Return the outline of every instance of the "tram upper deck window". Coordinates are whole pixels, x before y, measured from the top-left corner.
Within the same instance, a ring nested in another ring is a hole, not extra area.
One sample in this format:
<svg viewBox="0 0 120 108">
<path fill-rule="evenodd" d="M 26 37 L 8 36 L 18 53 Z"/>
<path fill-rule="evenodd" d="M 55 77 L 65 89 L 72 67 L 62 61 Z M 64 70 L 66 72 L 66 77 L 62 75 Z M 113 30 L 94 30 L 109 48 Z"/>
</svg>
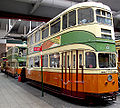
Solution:
<svg viewBox="0 0 120 108">
<path fill-rule="evenodd" d="M 19 57 L 26 56 L 27 54 L 27 49 L 25 48 L 19 48 Z"/>
<path fill-rule="evenodd" d="M 112 39 L 112 36 L 110 35 L 101 34 L 102 38 L 107 39 Z"/>
<path fill-rule="evenodd" d="M 63 21 L 62 28 L 64 29 L 68 27 L 70 27 L 76 25 L 76 10 L 74 10 L 64 15 L 63 16 Z"/>
<path fill-rule="evenodd" d="M 51 35 L 60 31 L 60 18 L 58 18 L 58 19 L 54 21 L 50 24 L 51 26 Z"/>
<path fill-rule="evenodd" d="M 106 12 L 104 10 L 103 12 L 102 10 L 102 14 L 104 17 Z"/>
<path fill-rule="evenodd" d="M 82 24 L 89 23 L 94 21 L 94 13 L 92 8 L 82 8 L 78 10 L 78 24 Z"/>
<path fill-rule="evenodd" d="M 116 67 L 116 59 L 115 54 L 101 53 L 98 54 L 99 66 L 101 68 L 111 68 Z"/>
<path fill-rule="evenodd" d="M 72 26 L 76 25 L 76 10 L 72 10 L 74 11 L 69 12 L 69 27 Z"/>
<path fill-rule="evenodd" d="M 91 52 L 86 52 L 85 57 L 86 55 L 86 68 L 96 68 L 96 57 L 95 53 Z"/>
<path fill-rule="evenodd" d="M 100 15 L 101 13 L 101 12 L 98 8 L 96 11 L 96 14 Z"/>
<path fill-rule="evenodd" d="M 27 48 L 24 48 L 23 51 L 22 56 L 26 56 L 27 54 Z"/>
<path fill-rule="evenodd" d="M 40 40 L 40 31 L 37 31 L 35 34 L 35 42 L 39 42 Z"/>
<path fill-rule="evenodd" d="M 18 53 L 18 48 L 15 48 L 15 53 Z"/>
<path fill-rule="evenodd" d="M 99 23 L 106 24 L 111 26 L 112 24 L 111 13 L 109 12 L 98 9 L 97 8 L 96 13 L 97 17 L 96 15 L 97 21 Z M 100 14 L 97 12 L 100 11 Z"/>
<path fill-rule="evenodd" d="M 34 36 L 32 34 L 30 37 L 30 44 L 31 46 L 34 42 Z"/>
<path fill-rule="evenodd" d="M 108 11 L 107 13 L 107 17 L 111 18 L 111 15 Z"/>
<path fill-rule="evenodd" d="M 63 22 L 62 27 L 63 29 L 67 28 L 67 15 L 66 13 L 63 17 Z"/>
<path fill-rule="evenodd" d="M 46 38 L 47 36 L 48 38 L 49 32 L 49 26 L 47 24 L 47 26 L 42 28 L 42 39 Z"/>
</svg>

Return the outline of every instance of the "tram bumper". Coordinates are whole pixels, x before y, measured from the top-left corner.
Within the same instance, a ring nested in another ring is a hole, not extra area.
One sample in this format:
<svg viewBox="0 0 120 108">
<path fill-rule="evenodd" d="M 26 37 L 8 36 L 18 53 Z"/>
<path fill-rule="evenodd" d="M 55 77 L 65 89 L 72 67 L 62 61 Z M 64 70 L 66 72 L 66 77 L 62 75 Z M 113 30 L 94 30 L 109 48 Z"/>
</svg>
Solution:
<svg viewBox="0 0 120 108">
<path fill-rule="evenodd" d="M 118 93 L 119 92 L 109 92 L 111 93 L 98 94 L 96 96 L 94 96 L 103 100 L 110 101 L 116 101 L 116 97 Z"/>
</svg>

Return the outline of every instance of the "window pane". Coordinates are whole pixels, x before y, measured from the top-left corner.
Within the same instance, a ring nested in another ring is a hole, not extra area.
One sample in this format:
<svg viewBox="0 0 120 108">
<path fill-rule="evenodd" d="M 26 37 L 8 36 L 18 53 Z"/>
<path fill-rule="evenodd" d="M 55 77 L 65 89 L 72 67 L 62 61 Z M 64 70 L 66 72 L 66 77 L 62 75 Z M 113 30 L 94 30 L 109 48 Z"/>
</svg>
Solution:
<svg viewBox="0 0 120 108">
<path fill-rule="evenodd" d="M 107 39 L 112 39 L 112 36 L 110 35 L 101 34 L 102 38 Z"/>
<path fill-rule="evenodd" d="M 66 13 L 63 17 L 63 22 L 62 27 L 63 29 L 67 28 L 67 15 Z"/>
<path fill-rule="evenodd" d="M 102 15 L 106 16 L 105 15 L 105 11 L 102 11 Z"/>
<path fill-rule="evenodd" d="M 97 16 L 97 22 L 104 24 L 110 25 L 111 27 L 112 23 L 112 20 L 111 19 L 100 16 Z"/>
<path fill-rule="evenodd" d="M 75 55 L 73 55 L 73 68 L 75 68 Z"/>
<path fill-rule="evenodd" d="M 21 56 L 26 56 L 27 54 L 27 48 L 26 48 L 24 49 L 23 50 L 23 55 Z"/>
<path fill-rule="evenodd" d="M 69 66 L 69 54 L 67 57 L 67 66 L 69 69 L 70 64 Z"/>
<path fill-rule="evenodd" d="M 26 62 L 19 62 L 19 66 L 22 67 L 22 66 L 26 66 Z"/>
<path fill-rule="evenodd" d="M 39 56 L 35 56 L 37 57 L 34 57 L 35 67 L 40 67 L 40 60 Z"/>
<path fill-rule="evenodd" d="M 97 9 L 96 12 L 96 14 L 100 15 L 100 9 Z"/>
<path fill-rule="evenodd" d="M 60 18 L 58 18 L 58 19 L 51 23 L 51 35 L 60 31 Z"/>
<path fill-rule="evenodd" d="M 43 58 L 43 67 L 48 67 L 48 55 L 44 55 Z"/>
<path fill-rule="evenodd" d="M 15 63 L 13 61 L 11 65 L 13 67 L 15 67 Z"/>
<path fill-rule="evenodd" d="M 107 13 L 107 17 L 111 18 L 111 15 L 108 11 Z"/>
<path fill-rule="evenodd" d="M 99 63 L 99 67 L 102 68 L 111 68 L 109 67 L 113 68 L 111 67 L 116 67 L 116 59 L 115 54 L 109 54 L 101 53 L 99 54 L 98 55 Z"/>
<path fill-rule="evenodd" d="M 33 67 L 33 58 L 31 56 L 29 59 L 29 67 Z"/>
<path fill-rule="evenodd" d="M 59 68 L 59 67 L 60 63 L 59 65 L 60 60 L 60 56 L 59 53 L 55 53 L 57 54 L 51 54 L 50 57 L 50 67 Z"/>
<path fill-rule="evenodd" d="M 83 24 L 87 23 L 92 22 L 94 21 L 94 17 L 93 10 L 91 8 L 87 8 L 85 9 L 79 9 L 78 12 L 78 24 Z"/>
<path fill-rule="evenodd" d="M 86 68 L 96 68 L 96 57 L 95 53 L 91 52 L 86 52 Z"/>
<path fill-rule="evenodd" d="M 101 27 L 101 32 L 106 33 L 110 33 L 111 35 L 111 30 L 106 29 L 102 29 Z"/>
<path fill-rule="evenodd" d="M 40 40 L 40 31 L 37 31 L 35 34 L 35 42 L 39 42 Z"/>
<path fill-rule="evenodd" d="M 79 54 L 79 69 L 81 67 L 82 63 L 82 54 Z"/>
<path fill-rule="evenodd" d="M 63 56 L 63 65 L 65 68 L 65 56 Z"/>
<path fill-rule="evenodd" d="M 76 10 L 75 10 L 71 12 L 69 12 L 69 27 L 75 25 L 76 25 Z"/>
<path fill-rule="evenodd" d="M 49 32 L 49 27 L 48 26 L 43 28 L 42 29 L 42 39 L 46 38 L 47 36 L 48 38 Z"/>
<path fill-rule="evenodd" d="M 15 48 L 15 53 L 18 53 L 18 48 Z"/>
<path fill-rule="evenodd" d="M 25 48 L 19 48 L 19 57 L 26 56 L 27 54 L 27 49 Z"/>
<path fill-rule="evenodd" d="M 34 35 L 30 36 L 30 44 L 31 46 L 34 42 L 34 36 L 32 36 Z"/>
</svg>

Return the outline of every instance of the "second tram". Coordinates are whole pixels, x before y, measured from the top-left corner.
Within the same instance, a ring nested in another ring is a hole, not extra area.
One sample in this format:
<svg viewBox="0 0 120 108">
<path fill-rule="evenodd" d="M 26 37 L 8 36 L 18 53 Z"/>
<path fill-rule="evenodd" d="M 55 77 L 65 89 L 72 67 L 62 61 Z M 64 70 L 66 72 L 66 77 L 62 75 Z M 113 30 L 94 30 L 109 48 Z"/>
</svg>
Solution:
<svg viewBox="0 0 120 108">
<path fill-rule="evenodd" d="M 18 45 L 20 46 L 17 45 L 15 46 L 10 48 L 7 53 L 7 58 L 8 60 L 6 66 L 6 71 L 13 76 L 16 76 L 21 74 L 21 71 L 23 67 L 26 67 L 26 60 L 27 50 L 27 46 L 25 45 Z"/>
</svg>

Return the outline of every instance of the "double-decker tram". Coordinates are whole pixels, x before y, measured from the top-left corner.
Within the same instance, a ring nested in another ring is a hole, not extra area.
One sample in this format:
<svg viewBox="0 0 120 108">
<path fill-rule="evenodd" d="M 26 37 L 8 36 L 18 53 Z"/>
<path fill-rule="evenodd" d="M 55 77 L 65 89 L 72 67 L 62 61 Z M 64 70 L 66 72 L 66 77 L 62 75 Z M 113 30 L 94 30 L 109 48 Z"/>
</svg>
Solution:
<svg viewBox="0 0 120 108">
<path fill-rule="evenodd" d="M 116 99 L 116 91 L 118 91 L 118 74 L 116 61 L 115 44 L 114 38 L 113 21 L 111 10 L 109 7 L 101 3 L 89 2 L 80 3 L 73 6 L 69 8 L 51 20 L 47 23 L 35 29 L 30 33 L 28 34 L 27 39 L 28 50 L 27 61 L 26 78 L 36 82 L 41 82 L 41 52 L 34 51 L 34 47 L 38 47 L 42 46 L 43 50 L 42 52 L 43 56 L 42 58 L 43 64 L 43 79 L 44 87 L 63 95 L 65 95 L 76 98 L 82 99 L 94 97 L 98 98 L 109 99 Z"/>
<path fill-rule="evenodd" d="M 116 43 L 116 47 L 117 57 L 117 61 L 118 71 L 120 74 L 120 40 L 116 40 L 115 43 Z M 119 74 L 119 76 L 120 76 L 120 75 Z"/>
<path fill-rule="evenodd" d="M 7 58 L 8 60 L 6 66 L 6 70 L 8 73 L 9 74 L 15 77 L 16 76 L 21 74 L 21 71 L 23 67 L 26 67 L 26 61 L 27 49 L 27 45 L 17 45 L 15 46 L 10 48 L 7 52 Z"/>
<path fill-rule="evenodd" d="M 6 57 L 3 57 L 0 59 L 1 63 L 1 69 L 0 67 L 1 71 L 1 72 L 5 72 L 6 67 L 6 63 L 7 59 Z"/>
</svg>

